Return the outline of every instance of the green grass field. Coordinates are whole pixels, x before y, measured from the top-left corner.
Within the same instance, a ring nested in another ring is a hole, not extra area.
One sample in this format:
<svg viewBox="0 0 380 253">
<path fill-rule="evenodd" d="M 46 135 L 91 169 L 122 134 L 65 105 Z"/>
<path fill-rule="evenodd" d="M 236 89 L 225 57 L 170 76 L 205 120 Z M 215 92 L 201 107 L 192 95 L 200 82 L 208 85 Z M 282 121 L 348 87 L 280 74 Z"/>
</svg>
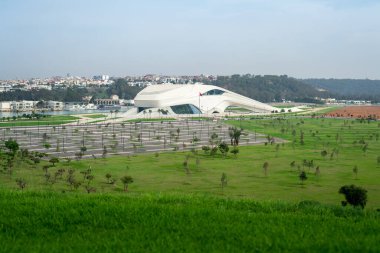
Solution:
<svg viewBox="0 0 380 253">
<path fill-rule="evenodd" d="M 19 119 L 7 121 L 4 121 L 0 122 L 0 127 L 8 127 L 27 126 L 48 125 L 58 125 L 70 123 L 74 122 L 80 118 L 74 116 L 68 115 L 60 115 L 58 116 L 52 116 L 44 118 L 38 119 L 40 120 L 34 119 L 30 120 L 28 119 Z"/>
<path fill-rule="evenodd" d="M 227 123 L 255 132 L 268 134 L 269 141 L 274 136 L 287 141 L 240 147 L 236 158 L 231 153 L 225 158 L 219 154 L 211 156 L 200 151 L 196 154 L 179 152 L 130 156 L 119 156 L 68 162 L 63 160 L 47 171 L 53 176 L 58 169 L 66 169 L 64 175 L 54 180 L 46 180 L 42 166 L 48 162 L 33 165 L 19 159 L 14 166 L 13 174 L 0 173 L 0 241 L 4 252 L 28 251 L 71 252 L 95 251 L 164 252 L 378 252 L 380 236 L 380 162 L 380 122 L 298 117 L 292 118 L 245 120 L 232 120 Z M 340 186 L 354 184 L 368 189 L 368 202 L 365 210 L 339 206 L 344 197 L 338 193 Z M 66 179 L 68 169 L 73 169 L 76 180 L 82 184 L 77 189 L 71 188 Z M 132 176 L 134 180 L 125 193 L 120 178 L 126 175 Z M 16 178 L 24 178 L 27 184 L 22 192 L 15 182 Z M 221 189 L 221 173 L 227 173 L 228 185 Z M 300 170 L 305 170 L 308 178 L 303 184 L 299 181 Z M 93 180 L 85 180 L 83 172 L 90 168 Z M 184 170 L 183 162 L 189 154 L 189 174 Z M 85 185 L 93 186 L 97 193 L 86 194 Z M 109 172 L 116 183 L 111 185 L 105 176 Z M 266 176 L 262 167 L 265 162 L 270 163 Z M 304 160 L 313 162 L 313 166 L 304 165 Z M 324 150 L 328 153 L 324 158 L 320 153 Z M 358 167 L 357 176 L 353 171 L 354 166 Z M 315 174 L 317 165 L 321 174 Z"/>
<path fill-rule="evenodd" d="M 191 195 L 155 194 L 134 195 L 134 194 L 93 195 L 53 193 L 17 192 L 1 191 L 0 196 L 0 236 L 1 252 L 335 252 L 378 252 L 380 236 L 380 213 L 375 211 L 362 211 L 351 208 L 333 207 L 308 203 L 290 204 L 279 202 L 257 202 L 250 200 L 234 200 Z"/>
<path fill-rule="evenodd" d="M 101 118 L 107 117 L 107 115 L 101 114 L 85 114 L 84 116 L 88 118 L 96 119 Z"/>
<path fill-rule="evenodd" d="M 103 159 L 94 159 L 66 162 L 62 161 L 53 168 L 48 169 L 53 176 L 59 168 L 67 169 L 72 168 L 76 170 L 76 178 L 82 178 L 81 171 L 91 168 L 94 178 L 91 184 L 100 192 L 122 192 L 122 185 L 119 179 L 125 175 L 130 175 L 136 180 L 130 187 L 132 192 L 142 193 L 161 192 L 198 193 L 237 198 L 248 198 L 258 200 L 278 200 L 294 202 L 305 200 L 313 200 L 329 204 L 339 204 L 343 197 L 338 194 L 338 190 L 342 185 L 351 184 L 362 186 L 368 190 L 368 208 L 380 208 L 380 186 L 378 182 L 380 175 L 380 164 L 376 161 L 379 155 L 380 143 L 377 139 L 380 128 L 376 122 L 364 123 L 331 119 L 309 119 L 297 118 L 287 120 L 256 120 L 230 121 L 229 123 L 254 131 L 267 133 L 271 135 L 283 138 L 289 142 L 282 144 L 278 143 L 274 144 L 240 147 L 240 152 L 236 158 L 230 153 L 227 158 L 223 158 L 220 154 L 213 157 L 200 151 L 195 155 L 191 153 L 162 153 L 157 157 L 153 154 L 144 154 L 136 156 L 116 156 Z M 12 177 L 0 174 L 0 187 L 16 189 L 15 178 L 24 178 L 28 183 L 26 191 L 31 190 L 55 191 L 70 190 L 66 180 L 58 180 L 53 184 L 45 183 L 44 173 L 41 169 L 42 165 L 28 165 L 20 160 L 16 165 Z M 220 184 L 221 173 L 226 173 L 228 177 L 228 186 L 222 191 Z M 308 179 L 302 185 L 299 179 L 299 169 L 307 172 Z M 182 165 L 187 155 L 190 155 L 189 164 L 190 173 L 186 173 Z M 109 172 L 117 181 L 114 186 L 107 183 L 105 176 Z M 314 167 L 303 166 L 303 159 L 313 160 Z M 263 166 L 266 161 L 270 164 L 266 177 L 264 173 Z M 363 144 L 358 144 L 363 140 L 368 144 L 367 152 L 362 152 Z M 304 145 L 300 144 L 300 130 L 304 131 Z M 358 175 L 353 174 L 353 168 L 356 164 L 358 168 Z M 325 158 L 321 156 L 321 150 L 326 150 L 328 154 Z M 315 175 L 315 170 L 318 165 L 320 170 L 320 175 Z M 295 161 L 295 167 L 290 167 L 291 161 Z M 83 187 L 76 191 L 86 192 Z M 294 129 L 296 136 L 292 135 Z M 196 164 L 197 157 L 200 162 Z"/>
</svg>

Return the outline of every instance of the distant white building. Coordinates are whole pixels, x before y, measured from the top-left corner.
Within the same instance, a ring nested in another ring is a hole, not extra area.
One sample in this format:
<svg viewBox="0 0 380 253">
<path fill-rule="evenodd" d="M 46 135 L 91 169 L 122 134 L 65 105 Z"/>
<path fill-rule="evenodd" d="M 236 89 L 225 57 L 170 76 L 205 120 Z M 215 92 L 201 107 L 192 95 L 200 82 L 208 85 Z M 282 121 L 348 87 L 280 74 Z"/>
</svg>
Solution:
<svg viewBox="0 0 380 253">
<path fill-rule="evenodd" d="M 0 102 L 0 111 L 5 112 L 11 111 L 11 102 Z"/>
<path fill-rule="evenodd" d="M 87 110 L 93 110 L 97 109 L 97 107 L 96 105 L 92 103 L 74 102 L 66 102 L 64 105 L 64 110 L 69 111 Z"/>
<path fill-rule="evenodd" d="M 30 111 L 34 110 L 37 103 L 37 101 L 29 101 L 23 100 L 21 101 L 14 101 L 10 102 L 10 111 Z"/>
<path fill-rule="evenodd" d="M 99 76 L 94 76 L 93 79 L 99 81 L 108 81 L 110 77 L 108 76 L 110 75 L 97 75 Z"/>
<path fill-rule="evenodd" d="M 12 88 L 12 86 L 8 84 L 0 84 L 0 93 L 5 92 L 7 92 L 11 90 Z"/>
<path fill-rule="evenodd" d="M 216 86 L 199 84 L 189 85 L 180 85 L 164 84 L 162 85 L 153 85 L 147 87 L 137 94 L 134 100 L 139 112 L 143 111 L 149 108 L 155 108 L 168 110 L 169 114 L 186 114 L 217 113 L 223 113 L 228 106 L 235 106 L 247 109 L 255 113 L 266 113 L 278 110 L 279 109 L 244 96 Z"/>
<path fill-rule="evenodd" d="M 119 105 L 120 103 L 119 97 L 117 95 L 113 95 L 108 99 L 95 99 L 94 101 L 96 105 Z"/>
<path fill-rule="evenodd" d="M 64 106 L 64 103 L 59 101 L 47 101 L 46 104 L 47 109 L 54 111 L 59 111 L 63 110 Z"/>
</svg>

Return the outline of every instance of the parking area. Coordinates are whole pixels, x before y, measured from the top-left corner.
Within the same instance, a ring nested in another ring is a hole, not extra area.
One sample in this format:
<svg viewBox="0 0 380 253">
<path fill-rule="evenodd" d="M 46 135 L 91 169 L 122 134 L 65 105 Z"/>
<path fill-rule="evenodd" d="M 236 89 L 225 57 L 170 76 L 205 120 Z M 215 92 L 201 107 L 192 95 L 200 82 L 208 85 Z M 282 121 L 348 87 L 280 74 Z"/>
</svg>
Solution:
<svg viewBox="0 0 380 253">
<path fill-rule="evenodd" d="M 205 145 L 209 145 L 211 136 L 216 134 L 218 140 L 230 143 L 229 130 L 230 126 L 225 124 L 221 121 L 193 120 L 180 120 L 178 121 L 134 122 L 98 124 L 72 125 L 0 128 L 1 140 L 15 139 L 19 144 L 21 148 L 25 148 L 31 151 L 36 151 L 46 153 L 52 156 L 62 157 L 75 158 L 79 155 L 83 158 L 94 158 L 111 155 L 124 155 L 148 152 L 180 151 L 200 148 Z M 265 142 L 265 136 L 255 133 L 243 131 L 240 140 L 240 145 L 250 145 Z"/>
</svg>

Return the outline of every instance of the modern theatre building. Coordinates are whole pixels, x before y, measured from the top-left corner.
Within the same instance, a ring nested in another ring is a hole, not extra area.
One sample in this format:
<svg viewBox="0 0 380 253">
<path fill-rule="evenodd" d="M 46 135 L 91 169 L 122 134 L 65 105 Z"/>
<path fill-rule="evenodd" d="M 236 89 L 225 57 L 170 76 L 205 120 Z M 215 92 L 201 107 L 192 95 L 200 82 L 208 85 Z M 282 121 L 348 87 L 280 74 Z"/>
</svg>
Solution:
<svg viewBox="0 0 380 253">
<path fill-rule="evenodd" d="M 166 111 L 170 114 L 182 114 L 223 113 L 227 107 L 234 106 L 247 109 L 255 113 L 266 113 L 277 110 L 277 108 L 268 105 L 249 98 L 227 90 L 216 86 L 199 84 L 189 85 L 183 85 L 164 84 L 148 86 L 135 96 L 135 106 L 138 107 L 138 113 L 148 109 L 152 110 L 157 109 L 161 109 Z"/>
</svg>

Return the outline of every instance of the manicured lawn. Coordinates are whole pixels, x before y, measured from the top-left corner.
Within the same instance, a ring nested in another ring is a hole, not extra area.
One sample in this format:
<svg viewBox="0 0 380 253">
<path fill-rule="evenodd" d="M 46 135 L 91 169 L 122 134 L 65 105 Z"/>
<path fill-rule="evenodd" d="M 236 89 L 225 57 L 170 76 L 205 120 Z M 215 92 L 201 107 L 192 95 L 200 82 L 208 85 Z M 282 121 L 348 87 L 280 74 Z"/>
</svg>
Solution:
<svg viewBox="0 0 380 253">
<path fill-rule="evenodd" d="M 60 115 L 58 116 L 52 116 L 38 119 L 30 119 L 32 120 L 26 119 L 19 119 L 7 121 L 1 121 L 0 123 L 0 127 L 28 126 L 47 125 L 57 125 L 69 123 L 74 122 L 80 118 L 74 116 L 68 115 Z"/>
<path fill-rule="evenodd" d="M 87 114 L 83 116 L 86 116 L 84 117 L 95 119 L 107 117 L 107 115 L 101 114 Z"/>
</svg>

